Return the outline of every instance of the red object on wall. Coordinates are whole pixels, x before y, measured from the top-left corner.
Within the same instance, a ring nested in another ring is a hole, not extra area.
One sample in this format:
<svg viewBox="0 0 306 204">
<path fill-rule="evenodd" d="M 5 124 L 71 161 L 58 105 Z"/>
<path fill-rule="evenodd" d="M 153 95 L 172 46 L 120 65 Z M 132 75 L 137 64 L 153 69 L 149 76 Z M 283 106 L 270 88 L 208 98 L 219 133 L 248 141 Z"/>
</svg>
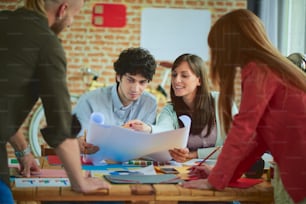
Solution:
<svg viewBox="0 0 306 204">
<path fill-rule="evenodd" d="M 126 24 L 126 6 L 122 4 L 110 4 L 98 3 L 93 6 L 92 17 L 92 24 L 97 27 L 124 27 Z"/>
</svg>

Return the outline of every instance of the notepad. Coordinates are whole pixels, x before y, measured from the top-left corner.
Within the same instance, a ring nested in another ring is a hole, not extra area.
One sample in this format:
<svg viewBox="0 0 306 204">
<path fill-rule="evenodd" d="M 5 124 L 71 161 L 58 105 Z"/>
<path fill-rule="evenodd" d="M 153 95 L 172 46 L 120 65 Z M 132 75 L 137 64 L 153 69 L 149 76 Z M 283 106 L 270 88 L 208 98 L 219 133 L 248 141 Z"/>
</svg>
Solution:
<svg viewBox="0 0 306 204">
<path fill-rule="evenodd" d="M 157 175 L 106 175 L 103 177 L 112 183 L 123 184 L 175 184 L 183 182 L 183 181 L 181 178 L 174 174 L 159 174 Z"/>
</svg>

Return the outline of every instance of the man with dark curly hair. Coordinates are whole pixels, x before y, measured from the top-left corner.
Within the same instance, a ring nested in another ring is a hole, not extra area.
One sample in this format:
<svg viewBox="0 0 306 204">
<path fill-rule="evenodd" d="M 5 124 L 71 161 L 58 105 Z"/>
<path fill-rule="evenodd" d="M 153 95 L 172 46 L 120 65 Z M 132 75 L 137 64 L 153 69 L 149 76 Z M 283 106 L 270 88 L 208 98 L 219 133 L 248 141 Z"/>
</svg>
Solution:
<svg viewBox="0 0 306 204">
<path fill-rule="evenodd" d="M 94 112 L 101 112 L 104 117 L 104 124 L 109 125 L 115 125 L 119 126 L 126 125 L 138 125 L 134 123 L 128 123 L 128 121 L 135 120 L 140 120 L 148 124 L 153 124 L 155 121 L 157 109 L 157 102 L 155 97 L 151 94 L 145 91 L 146 88 L 152 79 L 156 69 L 156 61 L 149 51 L 142 48 L 128 48 L 120 53 L 119 58 L 114 63 L 114 69 L 116 73 L 116 84 L 110 86 L 104 87 L 85 93 L 79 100 L 75 107 L 74 111 L 82 125 L 82 129 L 79 135 L 79 140 L 80 148 L 82 153 L 92 154 L 98 151 L 98 147 L 92 144 L 86 143 L 84 135 L 85 130 L 88 129 L 90 119 L 90 115 Z M 138 128 L 130 127 L 136 129 Z"/>
</svg>

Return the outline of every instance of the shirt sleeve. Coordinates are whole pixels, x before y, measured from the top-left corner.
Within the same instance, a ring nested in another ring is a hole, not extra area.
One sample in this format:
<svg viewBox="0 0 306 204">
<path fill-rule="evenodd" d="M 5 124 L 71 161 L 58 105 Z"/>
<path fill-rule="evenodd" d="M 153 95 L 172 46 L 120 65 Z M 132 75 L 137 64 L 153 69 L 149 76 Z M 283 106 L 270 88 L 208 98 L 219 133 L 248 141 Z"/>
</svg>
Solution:
<svg viewBox="0 0 306 204">
<path fill-rule="evenodd" d="M 158 116 L 156 121 L 156 125 L 152 125 L 152 133 L 156 133 L 166 131 L 173 130 L 178 128 L 178 122 L 176 114 L 173 109 L 171 105 L 168 104 L 162 109 Z"/>
<path fill-rule="evenodd" d="M 237 179 L 262 155 L 266 148 L 263 141 L 256 135 L 256 129 L 267 107 L 269 102 L 273 95 L 278 85 L 277 79 L 270 73 L 266 70 L 258 67 L 253 63 L 247 66 L 243 71 L 242 80 L 242 97 L 239 112 L 234 118 L 232 125 L 215 167 L 208 178 L 209 182 L 217 189 L 222 189 L 226 187 L 231 180 Z"/>
<path fill-rule="evenodd" d="M 39 62 L 37 72 L 36 71 L 39 87 L 39 93 L 42 100 L 43 105 L 45 113 L 47 123 L 47 127 L 41 130 L 44 138 L 48 144 L 52 147 L 56 147 L 65 139 L 70 137 L 74 137 L 72 129 L 72 123 L 76 121 L 72 119 L 71 110 L 71 106 L 70 97 L 67 86 L 66 79 L 66 62 L 64 50 L 56 37 L 52 36 L 47 38 L 45 45 L 40 52 Z"/>
</svg>

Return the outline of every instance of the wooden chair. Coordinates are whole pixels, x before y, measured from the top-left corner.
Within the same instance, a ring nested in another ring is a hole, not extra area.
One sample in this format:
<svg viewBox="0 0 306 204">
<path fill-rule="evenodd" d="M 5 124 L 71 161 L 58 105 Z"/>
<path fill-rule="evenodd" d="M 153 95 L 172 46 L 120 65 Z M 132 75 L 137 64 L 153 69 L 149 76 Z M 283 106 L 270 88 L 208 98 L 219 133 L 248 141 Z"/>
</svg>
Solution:
<svg viewBox="0 0 306 204">
<path fill-rule="evenodd" d="M 47 144 L 42 144 L 41 147 L 41 156 L 56 155 L 54 148 L 49 147 Z"/>
</svg>

